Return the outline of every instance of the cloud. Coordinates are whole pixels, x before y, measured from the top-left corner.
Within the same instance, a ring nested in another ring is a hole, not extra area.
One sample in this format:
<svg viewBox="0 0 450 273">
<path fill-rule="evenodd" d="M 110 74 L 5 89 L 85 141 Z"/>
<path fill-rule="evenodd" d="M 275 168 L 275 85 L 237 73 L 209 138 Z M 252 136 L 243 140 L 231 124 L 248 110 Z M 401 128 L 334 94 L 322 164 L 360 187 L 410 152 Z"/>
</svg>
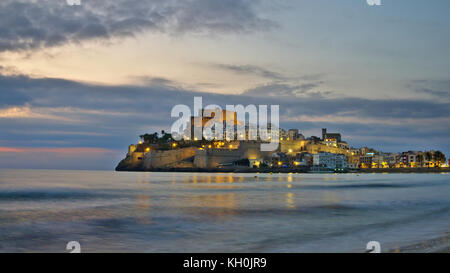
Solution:
<svg viewBox="0 0 450 273">
<path fill-rule="evenodd" d="M 229 95 L 198 92 L 194 90 L 188 90 L 173 86 L 183 86 L 169 80 L 159 80 L 156 84 L 145 86 L 124 85 L 120 86 L 109 86 L 81 83 L 74 81 L 50 78 L 33 78 L 23 75 L 6 76 L 0 74 L 0 94 L 10 97 L 23 98 L 19 100 L 6 100 L 2 103 L 9 107 L 2 107 L 3 113 L 10 113 L 12 109 L 21 109 L 25 114 L 31 111 L 58 116 L 95 116 L 99 118 L 114 116 L 115 119 L 127 119 L 131 117 L 168 117 L 172 106 L 181 103 L 185 104 L 193 101 L 193 96 L 204 96 L 204 103 L 219 104 L 229 103 L 234 104 L 244 103 L 261 104 L 281 104 L 286 112 L 293 115 L 339 115 L 356 117 L 413 119 L 448 117 L 450 110 L 450 104 L 445 102 L 413 100 L 372 99 L 349 97 L 328 98 L 318 97 L 293 97 L 292 94 L 307 93 L 313 89 L 317 84 L 308 83 L 300 85 L 275 84 L 262 86 L 246 92 L 240 95 Z"/>
<path fill-rule="evenodd" d="M 219 64 L 207 64 L 207 66 L 234 73 L 238 75 L 245 75 L 256 76 L 268 80 L 273 84 L 282 84 L 297 83 L 298 86 L 298 82 L 309 82 L 312 84 L 317 84 L 323 83 L 323 79 L 326 74 L 316 74 L 289 76 L 282 73 L 271 70 L 261 66 L 245 64 Z"/>
<path fill-rule="evenodd" d="M 129 77 L 132 82 L 137 85 L 144 86 L 162 86 L 167 88 L 171 87 L 176 88 L 178 88 L 179 83 L 175 81 L 166 78 L 160 77 L 156 77 L 148 76 L 142 75 L 144 76 L 131 76 Z"/>
<path fill-rule="evenodd" d="M 312 91 L 321 85 L 319 82 L 311 82 L 309 83 L 298 84 L 276 83 L 272 83 L 263 85 L 244 91 L 242 95 L 252 96 L 275 97 L 306 97 L 315 97 L 322 98 L 324 95 L 331 94 L 328 92 Z"/>
<path fill-rule="evenodd" d="M 12 107 L 0 109 L 0 118 L 9 119 L 33 119 L 54 120 L 58 120 L 71 121 L 65 118 L 48 112 L 54 112 L 58 109 L 48 109 L 51 111 L 45 111 L 45 109 L 32 109 L 30 106 L 26 105 L 22 107 Z"/>
<path fill-rule="evenodd" d="M 449 101 L 450 99 L 450 80 L 413 80 L 406 85 L 413 91 L 419 93 L 428 95 L 432 97 Z"/>
<path fill-rule="evenodd" d="M 270 30 L 277 26 L 275 22 L 261 17 L 258 13 L 259 0 L 253 0 L 114 0 L 83 0 L 81 6 L 68 6 L 65 0 L 44 0 L 40 1 L 28 0 L 2 0 L 0 4 L 0 52 L 9 51 L 21 51 L 62 45 L 68 43 L 75 43 L 97 39 L 106 40 L 116 37 L 128 37 L 137 35 L 142 32 L 147 31 L 173 35 L 196 34 L 206 35 L 215 34 L 244 33 Z"/>
<path fill-rule="evenodd" d="M 279 73 L 254 65 L 240 65 L 220 64 L 214 64 L 210 66 L 224 70 L 230 71 L 237 74 L 241 74 L 254 75 L 267 79 L 274 80 L 286 80 L 287 78 Z"/>
<path fill-rule="evenodd" d="M 384 119 L 368 117 L 362 117 L 357 114 L 337 113 L 339 114 L 312 115 L 299 115 L 293 116 L 289 115 L 285 115 L 280 118 L 286 121 L 293 122 L 300 122 L 323 123 L 348 124 L 375 125 L 374 124 L 387 126 L 386 125 L 400 126 L 409 124 L 414 125 L 420 122 L 431 122 L 435 125 L 440 124 L 450 124 L 450 117 L 445 117 L 435 118 L 431 121 L 427 118 L 396 118 Z"/>
<path fill-rule="evenodd" d="M 7 100 L 0 102 L 0 146 L 19 149 L 30 148 L 95 148 L 120 151 L 120 157 L 126 152 L 127 145 L 136 142 L 140 134 L 153 131 L 168 130 L 175 119 L 170 117 L 171 108 L 177 104 L 186 104 L 192 108 L 194 96 L 203 96 L 203 105 L 216 104 L 224 107 L 228 104 L 280 105 L 281 124 L 283 128 L 299 128 L 306 136 L 320 134 L 320 127 L 341 132 L 351 146 L 370 146 L 388 151 L 402 151 L 406 149 L 439 149 L 449 154 L 450 103 L 443 101 L 371 99 L 347 97 L 290 96 L 302 88 L 297 86 L 280 85 L 266 88 L 267 94 L 274 87 L 277 91 L 271 95 L 260 93 L 236 95 L 229 95 L 199 92 L 178 87 L 184 85 L 168 80 L 149 81 L 149 85 L 105 86 L 51 78 L 31 78 L 25 75 L 0 75 L 0 95 Z M 111 170 L 114 166 L 114 162 L 107 158 Z M 307 93 L 314 89 L 305 86 L 303 90 Z"/>
<path fill-rule="evenodd" d="M 209 67 L 215 68 L 233 73 L 238 75 L 251 76 L 255 76 L 267 81 L 263 84 L 257 85 L 258 86 L 245 90 L 240 95 L 260 97 L 278 97 L 282 96 L 297 97 L 310 97 L 323 98 L 333 94 L 332 92 L 328 91 L 319 90 L 319 87 L 324 84 L 324 74 L 317 74 L 294 76 L 288 76 L 278 72 L 256 65 L 244 65 L 222 64 L 208 64 Z"/>
<path fill-rule="evenodd" d="M 94 148 L 75 147 L 67 148 L 22 148 L 0 147 L 0 163 L 3 168 L 35 168 L 58 169 L 82 169 L 91 170 L 100 169 L 111 170 L 113 165 L 118 161 L 123 154 L 119 151 L 113 150 Z"/>
<path fill-rule="evenodd" d="M 3 153 L 55 153 L 61 156 L 70 156 L 82 154 L 83 155 L 93 155 L 109 153 L 114 153 L 117 151 L 113 150 L 95 148 L 83 148 L 85 147 L 77 148 L 72 148 L 74 147 L 68 148 L 16 148 L 4 147 L 0 147 L 0 152 Z"/>
</svg>

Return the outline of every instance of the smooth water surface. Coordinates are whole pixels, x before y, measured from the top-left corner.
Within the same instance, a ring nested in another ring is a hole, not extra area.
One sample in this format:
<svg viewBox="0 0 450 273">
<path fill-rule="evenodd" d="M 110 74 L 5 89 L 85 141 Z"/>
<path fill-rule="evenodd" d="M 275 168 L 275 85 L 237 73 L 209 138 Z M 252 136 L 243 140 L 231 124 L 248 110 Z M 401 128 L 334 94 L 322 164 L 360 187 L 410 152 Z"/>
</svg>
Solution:
<svg viewBox="0 0 450 273">
<path fill-rule="evenodd" d="M 66 244 L 70 241 L 79 241 L 83 252 L 348 252 L 364 252 L 368 241 L 376 240 L 381 243 L 382 251 L 399 251 L 402 247 L 414 245 L 414 249 L 427 252 L 432 245 L 442 249 L 448 249 L 450 225 L 450 174 L 236 174 L 180 173 L 125 173 L 102 171 L 6 170 L 0 170 L 0 252 L 66 252 Z"/>
</svg>

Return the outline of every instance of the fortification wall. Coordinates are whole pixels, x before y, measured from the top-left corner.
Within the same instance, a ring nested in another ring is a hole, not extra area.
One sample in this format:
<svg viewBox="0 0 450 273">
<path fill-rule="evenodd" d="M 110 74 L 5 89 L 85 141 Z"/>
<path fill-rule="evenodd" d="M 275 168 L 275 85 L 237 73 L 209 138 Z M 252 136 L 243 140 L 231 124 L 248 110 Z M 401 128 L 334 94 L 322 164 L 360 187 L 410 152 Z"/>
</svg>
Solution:
<svg viewBox="0 0 450 273">
<path fill-rule="evenodd" d="M 316 154 L 320 152 L 338 153 L 342 153 L 342 154 L 346 153 L 345 150 L 342 149 L 337 147 L 331 147 L 326 145 L 318 144 L 310 144 L 306 146 L 307 152 L 311 153 L 312 154 Z"/>
<path fill-rule="evenodd" d="M 284 140 L 280 142 L 280 148 L 281 152 L 288 153 L 291 149 L 293 153 L 298 152 L 303 152 L 301 151 L 307 152 L 312 154 L 316 154 L 320 152 L 328 152 L 338 154 L 343 154 L 347 156 L 351 156 L 350 150 L 342 149 L 343 148 L 329 146 L 317 143 L 318 144 L 314 144 L 307 140 L 292 140 L 288 141 Z"/>
<path fill-rule="evenodd" d="M 331 147 L 326 145 L 318 144 L 310 144 L 306 146 L 307 153 L 316 154 L 320 152 L 327 152 L 337 154 L 344 154 L 347 158 L 349 163 L 352 163 L 357 164 L 359 161 L 359 156 L 357 155 L 352 155 L 350 151 L 350 150 L 343 149 L 338 147 Z"/>
<path fill-rule="evenodd" d="M 146 169 L 159 168 L 164 167 L 169 164 L 172 164 L 190 157 L 194 156 L 197 149 L 194 147 L 187 147 L 189 148 L 184 148 L 172 150 L 164 151 L 156 150 L 149 152 L 144 155 L 143 167 Z"/>
<path fill-rule="evenodd" d="M 293 152 L 298 152 L 305 151 L 308 143 L 308 141 L 304 140 L 281 140 L 280 143 L 280 151 L 284 153 L 288 153 L 290 149 Z"/>
<path fill-rule="evenodd" d="M 239 142 L 239 148 L 230 150 L 228 149 L 214 149 L 196 150 L 195 156 L 194 163 L 196 167 L 203 168 L 214 168 L 221 164 L 227 163 L 231 163 L 238 160 L 248 158 L 246 159 L 252 160 L 261 159 L 269 156 L 274 152 L 262 152 L 260 149 L 260 142 Z"/>
<path fill-rule="evenodd" d="M 140 152 L 133 152 L 131 155 L 131 164 L 137 165 L 135 164 L 141 164 L 143 160 L 144 156 L 144 153 Z"/>
<path fill-rule="evenodd" d="M 233 150 L 208 149 L 204 150 L 197 150 L 195 153 L 194 166 L 201 168 L 216 168 L 219 164 L 228 163 L 241 159 L 243 155 L 242 151 L 238 150 Z"/>
<path fill-rule="evenodd" d="M 242 156 L 241 158 L 246 158 L 251 160 L 258 159 L 262 158 L 272 153 L 262 152 L 261 151 L 261 143 L 257 142 L 241 142 L 238 150 L 241 152 Z"/>
</svg>

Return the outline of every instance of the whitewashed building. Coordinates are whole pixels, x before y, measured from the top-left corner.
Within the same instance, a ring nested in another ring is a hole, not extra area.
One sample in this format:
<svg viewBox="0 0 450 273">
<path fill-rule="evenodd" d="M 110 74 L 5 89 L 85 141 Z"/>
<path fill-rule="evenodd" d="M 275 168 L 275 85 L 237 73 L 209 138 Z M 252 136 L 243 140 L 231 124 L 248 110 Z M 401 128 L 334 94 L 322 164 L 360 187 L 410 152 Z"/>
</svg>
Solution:
<svg viewBox="0 0 450 273">
<path fill-rule="evenodd" d="M 330 169 L 343 169 L 348 167 L 348 163 L 347 158 L 345 155 L 341 154 L 336 154 L 324 152 L 319 152 L 321 153 L 315 154 L 313 156 L 313 165 L 318 166 L 322 166 L 326 167 Z"/>
</svg>

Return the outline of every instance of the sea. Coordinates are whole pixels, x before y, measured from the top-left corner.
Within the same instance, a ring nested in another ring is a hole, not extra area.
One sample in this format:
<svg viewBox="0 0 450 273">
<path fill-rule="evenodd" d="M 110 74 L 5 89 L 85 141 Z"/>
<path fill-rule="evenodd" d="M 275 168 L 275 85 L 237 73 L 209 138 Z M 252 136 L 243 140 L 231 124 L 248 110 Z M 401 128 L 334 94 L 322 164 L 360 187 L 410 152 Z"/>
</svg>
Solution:
<svg viewBox="0 0 450 273">
<path fill-rule="evenodd" d="M 450 177 L 449 173 L 417 174 L 321 174 L 292 173 L 288 174 L 194 173 L 34 170 L 0 169 L 0 252 L 45 252 L 60 253 L 69 252 L 67 244 L 76 241 L 81 252 L 163 252 L 226 253 L 245 252 L 270 253 L 275 252 L 292 253 L 315 252 L 368 252 L 368 242 L 375 241 L 380 247 L 380 252 L 450 252 Z"/>
</svg>

